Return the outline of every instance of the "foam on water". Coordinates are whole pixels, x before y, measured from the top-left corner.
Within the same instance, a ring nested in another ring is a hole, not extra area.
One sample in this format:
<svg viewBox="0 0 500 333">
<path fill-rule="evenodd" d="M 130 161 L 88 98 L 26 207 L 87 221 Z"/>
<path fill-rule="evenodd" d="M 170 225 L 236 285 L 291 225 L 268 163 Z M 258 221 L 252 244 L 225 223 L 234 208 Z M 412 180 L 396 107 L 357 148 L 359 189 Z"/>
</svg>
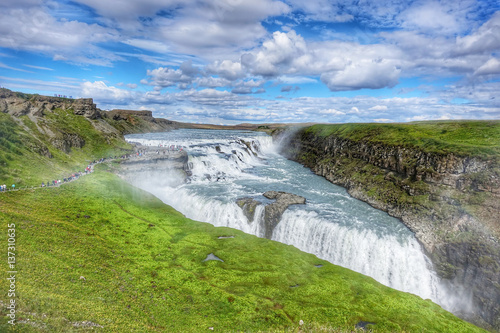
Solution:
<svg viewBox="0 0 500 333">
<path fill-rule="evenodd" d="M 189 153 L 189 167 L 192 174 L 187 183 L 177 187 L 157 186 L 158 182 L 145 178 L 133 180 L 134 184 L 152 193 L 190 218 L 220 226 L 232 227 L 262 237 L 264 233 L 261 227 L 265 205 L 257 205 L 254 221 L 250 222 L 236 202 L 238 198 L 251 197 L 265 204 L 271 202 L 263 197 L 262 193 L 269 190 L 285 191 L 304 196 L 307 201 L 306 205 L 291 206 L 283 215 L 272 236 L 273 240 L 292 245 L 302 250 L 334 263 L 372 277 L 381 283 L 396 289 L 413 293 L 432 300 L 451 311 L 464 309 L 469 303 L 469 295 L 463 290 L 451 287 L 449 283 L 438 278 L 414 235 L 399 221 L 349 196 L 344 189 L 330 183 L 294 162 L 289 161 L 278 155 L 270 137 L 261 133 L 230 131 L 178 130 L 178 131 L 127 136 L 127 140 L 153 146 L 164 145 L 179 145 Z"/>
</svg>

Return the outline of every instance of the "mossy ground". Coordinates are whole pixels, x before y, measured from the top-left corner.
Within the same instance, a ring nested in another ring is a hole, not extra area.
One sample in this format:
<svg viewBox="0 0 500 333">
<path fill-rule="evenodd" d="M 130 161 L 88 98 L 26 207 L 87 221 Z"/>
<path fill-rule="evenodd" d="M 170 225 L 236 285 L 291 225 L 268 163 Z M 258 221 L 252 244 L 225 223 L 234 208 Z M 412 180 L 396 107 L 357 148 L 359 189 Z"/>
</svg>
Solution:
<svg viewBox="0 0 500 333">
<path fill-rule="evenodd" d="M 245 234 L 234 229 L 222 228 L 190 220 L 152 196 L 125 183 L 113 175 L 101 170 L 78 181 L 56 188 L 20 191 L 5 193 L 0 197 L 0 218 L 3 224 L 1 242 L 6 244 L 7 224 L 16 223 L 18 323 L 14 330 L 22 332 L 57 332 L 78 331 L 74 323 L 89 321 L 105 327 L 94 329 L 109 332 L 202 332 L 211 327 L 220 332 L 235 331 L 255 332 L 260 331 L 351 331 L 359 321 L 373 322 L 371 329 L 381 331 L 477 332 L 481 330 L 455 317 L 431 302 L 410 294 L 393 290 L 357 273 L 328 263 L 290 246 Z M 0 279 L 1 301 L 7 302 L 7 279 Z M 209 253 L 213 253 L 224 261 L 203 261 Z M 9 328 L 3 312 L 0 330 L 5 331 Z M 299 330 L 299 320 L 306 324 Z M 235 236 L 219 240 L 218 236 Z"/>
<path fill-rule="evenodd" d="M 500 155 L 500 121 L 435 121 L 431 122 L 401 123 L 397 124 L 349 124 L 327 125 L 315 125 L 307 128 L 306 131 L 323 137 L 333 135 L 355 141 L 361 141 L 396 146 L 407 146 L 422 149 L 423 151 L 443 154 L 450 153 L 460 156 L 474 156 L 486 158 Z"/>
</svg>

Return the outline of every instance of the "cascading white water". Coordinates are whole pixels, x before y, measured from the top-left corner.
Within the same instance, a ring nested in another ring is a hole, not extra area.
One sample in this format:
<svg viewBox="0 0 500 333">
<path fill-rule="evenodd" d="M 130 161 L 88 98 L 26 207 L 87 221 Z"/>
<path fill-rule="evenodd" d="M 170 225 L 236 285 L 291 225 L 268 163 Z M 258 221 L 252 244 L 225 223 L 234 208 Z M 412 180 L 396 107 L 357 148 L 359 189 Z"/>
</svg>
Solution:
<svg viewBox="0 0 500 333">
<path fill-rule="evenodd" d="M 308 204 L 290 206 L 273 232 L 272 240 L 293 245 L 302 250 L 334 263 L 372 277 L 385 285 L 431 299 L 451 311 L 465 307 L 456 300 L 461 297 L 461 303 L 468 303 L 462 294 L 456 297 L 461 291 L 452 290 L 437 277 L 413 234 L 397 220 L 348 195 L 345 190 L 330 183 L 298 164 L 287 160 L 277 154 L 271 137 L 259 133 L 226 131 L 179 130 L 173 132 L 127 136 L 127 140 L 149 145 L 178 145 L 188 152 L 191 175 L 187 183 L 177 187 L 159 186 L 154 180 L 135 178 L 131 183 L 149 191 L 190 218 L 220 226 L 232 227 L 262 237 L 264 233 L 262 225 L 264 206 L 272 201 L 263 198 L 262 193 L 271 190 L 290 192 L 305 197 Z M 250 197 L 263 203 L 256 208 L 253 222 L 249 221 L 235 201 L 244 197 Z"/>
<path fill-rule="evenodd" d="M 281 242 L 293 245 L 302 250 L 316 255 L 321 258 L 372 277 L 384 284 L 396 289 L 418 293 L 422 298 L 433 298 L 437 293 L 435 276 L 428 271 L 429 263 L 423 254 L 419 243 L 413 237 L 401 240 L 391 234 L 381 236 L 368 229 L 356 229 L 332 223 L 322 219 L 314 212 L 308 212 L 299 210 L 285 212 L 280 223 L 274 231 L 272 239 Z"/>
</svg>

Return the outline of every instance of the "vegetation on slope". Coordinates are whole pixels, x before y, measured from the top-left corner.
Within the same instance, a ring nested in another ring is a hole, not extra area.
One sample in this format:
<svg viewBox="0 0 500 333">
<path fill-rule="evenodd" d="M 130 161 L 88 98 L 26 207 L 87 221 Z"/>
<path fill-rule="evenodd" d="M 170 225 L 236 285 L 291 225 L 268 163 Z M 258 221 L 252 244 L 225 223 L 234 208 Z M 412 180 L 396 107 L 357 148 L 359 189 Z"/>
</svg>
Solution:
<svg viewBox="0 0 500 333">
<path fill-rule="evenodd" d="M 286 328 L 292 331 L 351 331 L 360 322 L 372 322 L 374 331 L 413 331 L 472 332 L 481 330 L 442 310 L 439 306 L 410 294 L 395 291 L 359 274 L 327 263 L 290 246 L 254 237 L 232 229 L 215 227 L 187 219 L 152 196 L 134 188 L 109 173 L 101 171 L 57 188 L 39 188 L 0 194 L 0 217 L 4 230 L 0 239 L 6 244 L 8 224 L 16 224 L 17 264 L 17 325 L 12 327 L 4 321 L 0 322 L 0 331 L 11 330 L 25 332 L 62 332 L 93 329 L 109 332 L 159 331 L 164 332 L 198 332 L 213 328 L 218 331 L 278 331 Z M 81 171 L 89 161 L 126 152 L 129 147 L 105 120 L 91 120 L 57 108 L 41 117 L 25 116 L 18 118 L 0 112 L 0 183 L 15 183 L 17 187 L 37 185 L 44 181 L 66 177 L 68 173 Z M 3 319 L 6 315 L 8 280 L 0 279 L 0 308 Z M 203 261 L 211 252 L 225 261 Z M 299 329 L 300 319 L 306 323 Z"/>
<path fill-rule="evenodd" d="M 446 121 L 442 122 L 423 122 L 403 124 L 358 124 L 316 125 L 299 130 L 292 138 L 291 144 L 286 151 L 288 155 L 334 183 L 346 187 L 351 195 L 402 220 L 416 235 L 430 255 L 436 271 L 441 277 L 466 286 L 471 292 L 478 311 L 478 316 L 472 320 L 480 325 L 500 329 L 498 301 L 500 296 L 500 245 L 499 202 L 500 188 L 500 121 Z"/>
<path fill-rule="evenodd" d="M 0 198 L 0 218 L 4 223 L 1 242 L 6 244 L 6 224 L 16 224 L 17 250 L 17 330 L 24 332 L 67 332 L 82 327 L 111 332 L 206 332 L 211 326 L 216 331 L 278 331 L 284 329 L 292 331 L 351 331 L 360 321 L 375 323 L 369 326 L 374 331 L 391 331 L 478 332 L 482 330 L 455 317 L 431 302 L 410 294 L 395 291 L 361 275 L 318 259 L 293 247 L 253 236 L 228 228 L 217 228 L 205 223 L 189 220 L 151 195 L 128 185 L 112 174 L 100 171 L 62 187 L 3 193 Z M 7 305 L 8 280 L 0 279 L 1 301 Z M 211 252 L 225 261 L 203 261 Z M 4 319 L 0 330 L 5 331 L 9 326 Z M 306 324 L 299 329 L 300 319 Z M 1 316 L 6 319 L 4 307 Z"/>
<path fill-rule="evenodd" d="M 90 120 L 78 115 L 73 114 L 72 110 L 65 110 L 57 109 L 41 118 L 30 118 L 26 116 L 15 118 L 8 114 L 0 113 L 0 183 L 9 185 L 14 184 L 18 187 L 37 186 L 49 180 L 66 178 L 71 173 L 82 171 L 89 162 L 99 158 L 120 155 L 132 149 L 118 134 L 106 133 L 98 130 L 101 120 Z M 72 145 L 71 141 L 76 141 L 80 146 Z"/>
<path fill-rule="evenodd" d="M 319 167 L 328 168 L 334 166 L 334 179 L 345 185 L 363 184 L 359 189 L 365 193 L 363 199 L 384 210 L 394 207 L 418 216 L 433 216 L 434 221 L 446 221 L 460 218 L 465 212 L 483 221 L 494 234 L 500 234 L 497 216 L 494 212 L 498 206 L 497 198 L 493 193 L 500 177 L 500 121 L 439 121 L 437 122 L 421 122 L 402 124 L 355 124 L 315 125 L 304 129 L 305 133 L 321 138 L 332 136 L 363 143 L 379 144 L 386 147 L 406 147 L 412 150 L 443 155 L 474 157 L 488 161 L 489 169 L 464 174 L 460 180 L 461 184 L 459 188 L 455 188 L 449 183 L 439 187 L 436 180 L 429 180 L 422 176 L 437 174 L 437 170 L 418 165 L 418 160 L 409 158 L 401 160 L 401 164 L 406 166 L 408 170 L 416 170 L 420 172 L 420 179 L 413 172 L 408 174 L 392 172 L 369 163 L 361 158 L 341 157 L 334 160 L 330 157 L 320 157 L 321 151 L 312 151 L 302 152 L 300 158 L 304 163 Z M 446 237 L 457 237 L 456 233 L 451 233 Z M 466 237 L 468 233 L 460 233 L 459 237 Z"/>
<path fill-rule="evenodd" d="M 309 127 L 306 131 L 323 137 L 333 135 L 347 139 L 394 146 L 405 146 L 418 148 L 426 152 L 443 153 L 452 153 L 459 156 L 469 156 L 486 157 L 500 155 L 500 121 L 431 121 L 429 122 L 401 123 L 397 124 L 354 124 L 316 125 Z"/>
</svg>

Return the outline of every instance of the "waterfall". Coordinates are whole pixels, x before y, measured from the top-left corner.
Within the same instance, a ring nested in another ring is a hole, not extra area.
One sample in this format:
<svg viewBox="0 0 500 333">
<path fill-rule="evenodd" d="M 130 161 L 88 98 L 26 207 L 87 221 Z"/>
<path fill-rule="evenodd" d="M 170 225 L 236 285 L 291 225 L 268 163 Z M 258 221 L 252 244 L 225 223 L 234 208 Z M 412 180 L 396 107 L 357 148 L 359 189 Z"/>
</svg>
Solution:
<svg viewBox="0 0 500 333">
<path fill-rule="evenodd" d="M 222 131 L 180 130 L 175 133 L 159 133 L 130 136 L 129 140 L 151 145 L 179 145 L 188 152 L 191 175 L 187 183 L 177 187 L 159 186 L 151 179 L 133 179 L 132 183 L 152 193 L 190 218 L 215 225 L 235 228 L 260 237 L 264 235 L 263 223 L 264 207 L 272 201 L 263 197 L 262 193 L 271 190 L 286 191 L 306 197 L 307 204 L 288 207 L 272 234 L 273 240 L 292 245 L 337 265 L 345 267 L 371 277 L 383 284 L 399 290 L 413 293 L 423 298 L 430 299 L 451 311 L 457 307 L 462 308 L 469 301 L 464 290 L 454 290 L 445 282 L 440 280 L 432 269 L 432 265 L 413 234 L 397 220 L 351 197 L 341 188 L 330 183 L 294 162 L 289 161 L 278 155 L 270 137 L 256 133 L 245 133 Z M 253 222 L 249 220 L 236 201 L 242 197 L 252 198 L 262 203 L 256 207 Z"/>
</svg>

